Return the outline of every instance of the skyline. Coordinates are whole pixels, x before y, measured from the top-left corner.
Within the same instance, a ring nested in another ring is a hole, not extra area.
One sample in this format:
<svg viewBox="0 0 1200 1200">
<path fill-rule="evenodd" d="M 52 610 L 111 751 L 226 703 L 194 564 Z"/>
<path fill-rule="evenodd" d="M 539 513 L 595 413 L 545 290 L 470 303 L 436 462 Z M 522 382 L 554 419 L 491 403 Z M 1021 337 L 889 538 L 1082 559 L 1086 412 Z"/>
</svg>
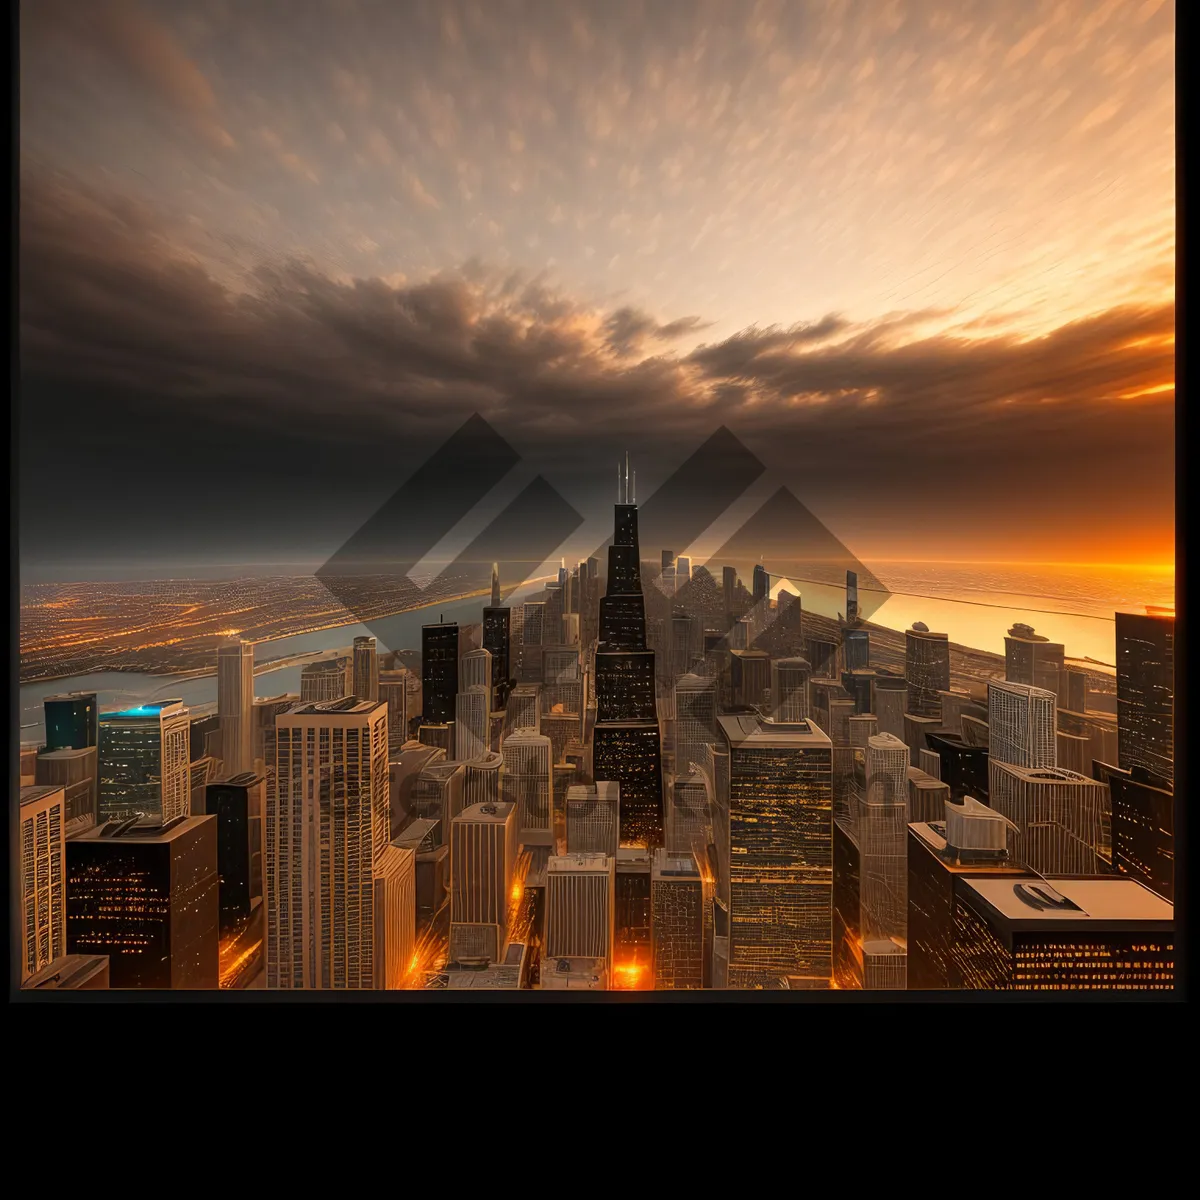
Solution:
<svg viewBox="0 0 1200 1200">
<path fill-rule="evenodd" d="M 920 562 L 931 537 L 948 562 L 1165 564 L 1174 559 L 1174 5 L 1028 5 L 1012 11 L 977 3 L 940 16 L 930 6 L 759 5 L 745 11 L 702 5 L 312 5 L 297 9 L 106 2 L 21 6 L 21 562 L 56 569 L 140 553 L 157 562 L 252 561 L 264 546 L 282 561 L 330 554 L 470 411 L 482 411 L 581 513 L 609 502 L 611 461 L 634 440 L 645 496 L 718 424 L 797 474 L 796 495 L 866 562 Z M 137 509 L 138 522 L 79 521 L 78 496 Z M 187 521 L 161 496 L 194 506 Z"/>
</svg>

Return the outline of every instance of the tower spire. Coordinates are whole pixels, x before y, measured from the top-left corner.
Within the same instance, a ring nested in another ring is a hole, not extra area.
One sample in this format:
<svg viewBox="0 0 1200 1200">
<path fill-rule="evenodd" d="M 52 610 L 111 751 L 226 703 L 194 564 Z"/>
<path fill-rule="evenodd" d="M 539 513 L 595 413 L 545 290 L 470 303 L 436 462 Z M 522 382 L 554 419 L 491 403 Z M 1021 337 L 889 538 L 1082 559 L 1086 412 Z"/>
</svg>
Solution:
<svg viewBox="0 0 1200 1200">
<path fill-rule="evenodd" d="M 494 562 L 492 566 L 491 593 L 491 607 L 496 608 L 501 607 L 500 587 L 498 563 Z"/>
</svg>

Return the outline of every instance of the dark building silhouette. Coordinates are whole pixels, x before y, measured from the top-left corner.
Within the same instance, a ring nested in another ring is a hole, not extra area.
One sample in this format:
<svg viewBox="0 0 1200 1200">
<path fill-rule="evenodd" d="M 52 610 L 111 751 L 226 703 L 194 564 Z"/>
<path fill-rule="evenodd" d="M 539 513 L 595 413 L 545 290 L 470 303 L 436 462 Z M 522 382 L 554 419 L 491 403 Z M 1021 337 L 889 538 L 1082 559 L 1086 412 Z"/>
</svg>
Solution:
<svg viewBox="0 0 1200 1200">
<path fill-rule="evenodd" d="M 847 569 L 846 576 L 846 622 L 848 626 L 854 626 L 859 619 L 858 586 L 857 573 Z"/>
<path fill-rule="evenodd" d="M 112 988 L 185 989 L 216 989 L 219 981 L 219 892 L 217 858 L 217 818 L 206 816 L 180 816 L 162 825 L 111 821 L 67 841 L 67 937 L 69 954 L 108 955 Z"/>
<path fill-rule="evenodd" d="M 1174 898 L 1174 792 L 1170 782 L 1136 765 L 1127 771 L 1097 762 L 1094 773 L 1096 778 L 1108 784 L 1111 795 L 1111 827 L 1112 867 L 1118 873 L 1132 878 L 1173 904 Z"/>
<path fill-rule="evenodd" d="M 769 598 L 770 586 L 770 578 L 763 564 L 755 564 L 753 572 L 752 584 L 753 590 L 753 600 L 756 605 Z"/>
<path fill-rule="evenodd" d="M 457 691 L 460 650 L 460 627 L 456 622 L 422 626 L 422 724 L 451 724 L 455 719 L 455 699 Z"/>
<path fill-rule="evenodd" d="M 940 717 L 940 692 L 950 690 L 950 671 L 948 635 L 941 633 L 934 633 L 924 628 L 914 628 L 906 631 L 905 677 L 908 691 L 908 712 L 919 717 Z"/>
<path fill-rule="evenodd" d="M 609 556 L 607 593 L 601 601 L 598 648 L 595 657 L 596 723 L 593 734 L 593 778 L 620 784 L 620 840 L 626 844 L 661 845 L 663 834 L 661 740 L 655 696 L 655 653 L 647 648 L 645 606 L 640 577 L 637 505 L 631 502 L 626 466 L 624 501 L 615 505 L 615 530 Z"/>
<path fill-rule="evenodd" d="M 728 619 L 732 620 L 735 609 L 738 580 L 736 569 L 731 566 L 723 566 L 722 571 L 722 590 L 724 605 L 724 612 Z"/>
<path fill-rule="evenodd" d="M 96 693 L 81 692 L 47 697 L 44 701 L 44 710 L 46 733 L 45 751 L 71 749 L 84 749 L 98 745 L 98 719 L 99 713 Z"/>
<path fill-rule="evenodd" d="M 843 631 L 843 647 L 844 667 L 845 671 L 866 670 L 870 669 L 870 638 L 868 630 L 847 628 Z"/>
<path fill-rule="evenodd" d="M 205 789 L 205 814 L 217 818 L 217 866 L 219 882 L 219 929 L 222 939 L 237 932 L 248 924 L 263 895 L 263 854 L 265 810 L 265 777 L 254 772 L 245 772 L 229 778 L 209 783 Z"/>
<path fill-rule="evenodd" d="M 508 607 L 488 606 L 483 611 L 483 648 L 491 654 L 493 703 L 496 711 L 503 710 L 507 703 L 512 677 L 510 657 L 511 631 L 511 611 Z"/>
<path fill-rule="evenodd" d="M 1173 781 L 1173 713 L 1174 709 L 1173 664 L 1174 616 L 1116 613 L 1116 647 L 1119 766 L 1126 770 L 1139 766 L 1169 781 Z"/>
<path fill-rule="evenodd" d="M 950 787 L 950 800 L 959 803 L 967 795 L 984 803 L 988 802 L 989 786 L 988 747 L 968 744 L 962 737 L 943 732 L 926 732 L 924 736 L 927 748 L 939 756 L 939 779 Z"/>
</svg>

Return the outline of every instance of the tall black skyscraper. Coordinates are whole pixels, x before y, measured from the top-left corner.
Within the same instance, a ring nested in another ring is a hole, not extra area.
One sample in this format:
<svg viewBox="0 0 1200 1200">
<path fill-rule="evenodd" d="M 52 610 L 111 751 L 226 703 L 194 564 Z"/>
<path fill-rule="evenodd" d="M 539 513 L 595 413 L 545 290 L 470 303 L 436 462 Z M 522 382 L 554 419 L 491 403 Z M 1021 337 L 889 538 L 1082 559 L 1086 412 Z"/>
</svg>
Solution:
<svg viewBox="0 0 1200 1200">
<path fill-rule="evenodd" d="M 764 565 L 756 563 L 753 573 L 753 597 L 756 605 L 769 598 L 770 586 L 770 579 Z"/>
<path fill-rule="evenodd" d="M 47 751 L 73 749 L 77 750 L 96 746 L 98 739 L 98 706 L 96 693 L 72 693 L 65 695 L 47 697 L 44 702 Z"/>
<path fill-rule="evenodd" d="M 263 857 L 265 806 L 265 778 L 253 772 L 245 772 L 229 778 L 209 783 L 205 789 L 205 815 L 217 817 L 217 869 L 219 881 L 219 929 L 222 939 L 237 932 L 247 924 L 263 896 Z"/>
<path fill-rule="evenodd" d="M 501 605 L 501 595 L 498 566 L 494 563 L 491 590 L 491 602 L 483 611 L 483 648 L 491 653 L 493 702 L 495 710 L 505 709 L 509 692 L 511 675 L 510 662 L 510 640 L 511 636 L 510 609 Z"/>
<path fill-rule="evenodd" d="M 457 693 L 460 632 L 457 622 L 422 626 L 422 724 L 448 724 L 455 720 L 455 698 Z"/>
<path fill-rule="evenodd" d="M 620 839 L 625 844 L 661 845 L 663 834 L 661 743 L 655 696 L 655 653 L 647 648 L 645 606 L 641 585 L 637 515 L 627 467 L 615 513 L 614 539 L 610 547 L 607 591 L 600 604 L 598 647 L 595 662 L 597 714 L 593 745 L 593 774 L 595 779 L 620 784 Z"/>
<path fill-rule="evenodd" d="M 1173 659 L 1174 616 L 1116 613 L 1116 633 L 1119 765 L 1125 771 L 1137 765 L 1168 781 L 1173 781 L 1173 712 L 1174 708 Z"/>
</svg>

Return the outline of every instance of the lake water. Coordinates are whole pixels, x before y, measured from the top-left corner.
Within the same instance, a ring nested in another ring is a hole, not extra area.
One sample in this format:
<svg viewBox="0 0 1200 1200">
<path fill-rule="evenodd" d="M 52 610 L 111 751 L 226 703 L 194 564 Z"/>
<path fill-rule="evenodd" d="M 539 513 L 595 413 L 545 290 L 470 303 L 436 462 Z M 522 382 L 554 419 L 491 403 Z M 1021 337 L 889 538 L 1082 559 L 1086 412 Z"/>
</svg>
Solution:
<svg viewBox="0 0 1200 1200">
<path fill-rule="evenodd" d="M 860 586 L 860 599 L 871 622 L 901 631 L 919 620 L 959 644 L 1003 654 L 1006 629 L 1018 621 L 1032 625 L 1038 633 L 1065 645 L 1068 656 L 1112 665 L 1115 651 L 1114 612 L 1174 603 L 1174 572 L 1121 568 L 1049 567 L 1033 565 L 876 563 L 870 567 L 891 593 L 884 602 Z M 21 741 L 38 741 L 43 735 L 43 697 L 70 691 L 97 691 L 101 710 L 128 706 L 138 701 L 178 697 L 199 713 L 216 702 L 216 677 L 188 679 L 123 672 L 106 672 L 21 686 Z M 347 651 L 356 635 L 375 635 L 385 650 L 419 650 L 421 626 L 439 618 L 467 623 L 480 621 L 483 600 L 476 598 L 411 610 L 366 626 L 356 624 L 257 644 L 256 660 L 260 663 L 314 651 Z M 832 617 L 845 610 L 845 589 L 825 583 L 795 580 L 805 610 Z M 299 691 L 302 663 L 257 673 L 254 691 L 259 698 Z M 514 594 L 508 603 L 519 603 L 541 587 L 534 584 Z"/>
</svg>

